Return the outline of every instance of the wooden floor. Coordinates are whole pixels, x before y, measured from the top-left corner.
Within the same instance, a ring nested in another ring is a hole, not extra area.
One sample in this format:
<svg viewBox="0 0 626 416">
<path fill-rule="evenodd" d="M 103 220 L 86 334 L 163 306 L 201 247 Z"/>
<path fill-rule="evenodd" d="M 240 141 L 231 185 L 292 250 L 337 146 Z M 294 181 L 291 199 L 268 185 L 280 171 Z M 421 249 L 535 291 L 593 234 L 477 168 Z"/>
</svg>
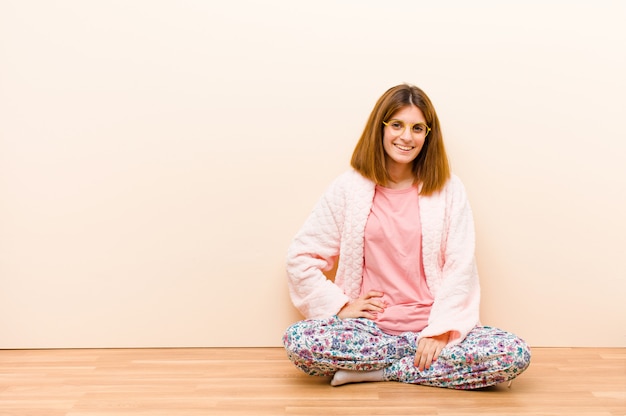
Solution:
<svg viewBox="0 0 626 416">
<path fill-rule="evenodd" d="M 603 415 L 626 416 L 626 349 L 534 348 L 531 367 L 514 382 L 511 388 L 502 385 L 480 391 L 458 391 L 388 382 L 345 385 L 337 388 L 329 386 L 327 379 L 306 376 L 290 364 L 281 348 L 208 348 L 210 349 L 0 350 L 0 416 L 110 416 L 133 415 L 150 416 L 247 415 L 359 415 Z"/>
</svg>

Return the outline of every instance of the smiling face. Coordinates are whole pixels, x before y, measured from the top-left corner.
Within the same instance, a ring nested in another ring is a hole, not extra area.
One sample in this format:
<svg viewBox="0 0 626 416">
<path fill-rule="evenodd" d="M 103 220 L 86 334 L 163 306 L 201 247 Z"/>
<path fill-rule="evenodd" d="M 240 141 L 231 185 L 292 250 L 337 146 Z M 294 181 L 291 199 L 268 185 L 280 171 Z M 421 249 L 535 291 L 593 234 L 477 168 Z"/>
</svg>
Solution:
<svg viewBox="0 0 626 416">
<path fill-rule="evenodd" d="M 388 125 L 384 127 L 383 140 L 383 145 L 385 152 L 385 159 L 387 168 L 391 171 L 402 171 L 411 170 L 413 162 L 420 152 L 424 144 L 426 138 L 425 134 L 419 132 L 421 127 L 418 124 L 426 125 L 426 121 L 421 110 L 415 106 L 410 105 L 402 108 L 392 115 L 389 120 L 396 120 L 401 122 L 407 127 L 398 129 L 398 125 Z M 415 128 L 410 127 L 415 125 Z"/>
</svg>

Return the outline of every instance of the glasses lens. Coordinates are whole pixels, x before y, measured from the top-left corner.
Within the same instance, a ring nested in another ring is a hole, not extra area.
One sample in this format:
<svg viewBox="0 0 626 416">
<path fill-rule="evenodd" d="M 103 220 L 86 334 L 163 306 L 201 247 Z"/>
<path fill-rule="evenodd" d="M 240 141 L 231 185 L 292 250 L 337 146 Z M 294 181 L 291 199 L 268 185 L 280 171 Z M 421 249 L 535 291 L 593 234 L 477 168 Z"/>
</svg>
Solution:
<svg viewBox="0 0 626 416">
<path fill-rule="evenodd" d="M 403 122 L 399 120 L 391 120 L 386 124 L 395 132 L 401 133 L 404 132 L 405 126 L 404 122 Z"/>
<path fill-rule="evenodd" d="M 414 136 L 416 136 L 421 137 L 426 135 L 428 130 L 427 126 L 421 123 L 419 123 L 412 126 L 412 132 Z"/>
</svg>

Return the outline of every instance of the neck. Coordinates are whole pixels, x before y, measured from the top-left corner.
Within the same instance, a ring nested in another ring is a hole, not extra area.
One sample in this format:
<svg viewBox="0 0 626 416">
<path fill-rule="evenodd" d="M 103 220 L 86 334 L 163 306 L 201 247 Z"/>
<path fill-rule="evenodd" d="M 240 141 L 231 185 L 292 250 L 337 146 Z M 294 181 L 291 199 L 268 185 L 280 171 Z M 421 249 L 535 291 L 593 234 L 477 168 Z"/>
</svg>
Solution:
<svg viewBox="0 0 626 416">
<path fill-rule="evenodd" d="M 414 185 L 415 179 L 410 165 L 406 165 L 401 167 L 395 166 L 394 168 L 393 166 L 389 168 L 389 174 L 390 180 L 387 186 L 392 189 L 403 189 L 408 188 Z"/>
</svg>

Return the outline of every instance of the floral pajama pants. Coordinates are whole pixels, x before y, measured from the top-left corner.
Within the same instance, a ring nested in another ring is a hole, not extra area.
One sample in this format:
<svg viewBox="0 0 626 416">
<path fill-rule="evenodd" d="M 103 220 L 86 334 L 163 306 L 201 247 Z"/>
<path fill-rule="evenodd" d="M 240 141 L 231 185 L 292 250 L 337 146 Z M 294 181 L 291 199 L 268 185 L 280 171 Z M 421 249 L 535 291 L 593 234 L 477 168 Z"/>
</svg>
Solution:
<svg viewBox="0 0 626 416">
<path fill-rule="evenodd" d="M 443 349 L 439 357 L 428 370 L 420 371 L 413 365 L 419 333 L 407 332 L 396 336 L 383 333 L 373 321 L 363 318 L 343 320 L 335 316 L 327 319 L 301 321 L 288 328 L 283 338 L 283 342 L 290 360 L 299 368 L 309 375 L 330 376 L 340 369 L 366 371 L 383 369 L 383 380 L 459 389 L 473 389 L 485 387 L 512 380 L 525 370 L 530 362 L 530 350 L 527 344 L 515 335 L 499 329 L 485 326 L 474 328 L 461 343 Z"/>
</svg>

